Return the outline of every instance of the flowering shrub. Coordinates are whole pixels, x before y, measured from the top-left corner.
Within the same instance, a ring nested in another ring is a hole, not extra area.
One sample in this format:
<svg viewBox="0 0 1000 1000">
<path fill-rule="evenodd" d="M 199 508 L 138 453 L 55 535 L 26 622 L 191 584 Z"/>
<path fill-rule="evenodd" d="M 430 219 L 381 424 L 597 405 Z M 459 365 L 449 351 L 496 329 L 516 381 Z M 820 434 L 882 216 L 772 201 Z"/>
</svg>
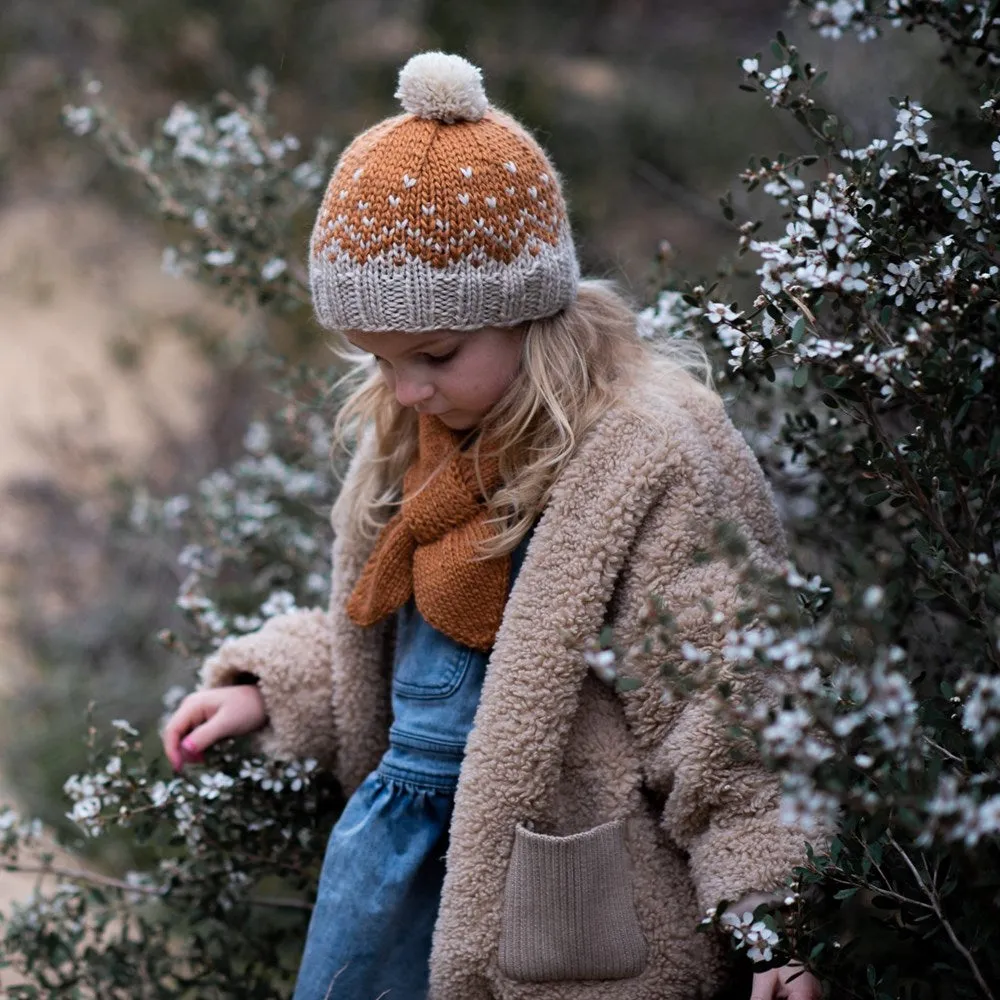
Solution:
<svg viewBox="0 0 1000 1000">
<path fill-rule="evenodd" d="M 812 853 L 785 905 L 748 914 L 711 913 L 707 923 L 730 925 L 733 943 L 758 962 L 784 961 L 792 951 L 814 967 L 837 997 L 995 997 L 1000 994 L 1000 956 L 993 937 L 1000 867 L 1000 745 L 1000 577 L 998 544 L 1000 431 L 998 207 L 1000 203 L 1000 96 L 993 68 L 1000 60 L 999 23 L 990 3 L 808 2 L 810 23 L 832 38 L 852 30 L 869 42 L 887 25 L 931 25 L 947 44 L 946 56 L 967 83 L 968 105 L 946 113 L 904 97 L 895 101 L 895 129 L 859 145 L 817 97 L 823 77 L 781 36 L 773 47 L 774 69 L 757 57 L 744 60 L 745 87 L 797 121 L 815 142 L 815 155 L 752 161 L 741 180 L 779 204 L 784 231 L 767 233 L 757 221 L 742 223 L 739 252 L 756 261 L 760 293 L 747 305 L 719 302 L 703 286 L 666 294 L 648 316 L 664 335 L 700 324 L 718 351 L 720 385 L 750 410 L 759 452 L 780 491 L 796 559 L 779 580 L 755 580 L 760 595 L 717 659 L 690 646 L 675 651 L 665 672 L 670 689 L 684 696 L 719 686 L 720 673 L 769 679 L 770 697 L 741 698 L 738 684 L 717 692 L 720 708 L 783 776 L 785 817 L 817 831 L 840 825 L 829 851 Z M 669 609 L 650 608 L 650 641 L 672 650 Z M 601 651 L 606 674 L 628 676 L 629 649 Z M 742 543 L 722 531 L 719 544 L 739 556 Z"/>
<path fill-rule="evenodd" d="M 195 276 L 225 289 L 237 302 L 261 304 L 284 310 L 310 303 L 301 254 L 290 241 L 299 212 L 310 214 L 330 168 L 331 146 L 320 141 L 309 158 L 300 158 L 300 141 L 293 135 L 271 135 L 268 108 L 272 87 L 268 75 L 261 69 L 250 74 L 250 99 L 244 102 L 223 91 L 207 108 L 195 108 L 177 102 L 152 142 L 141 147 L 103 101 L 100 81 L 90 80 L 84 88 L 85 104 L 64 108 L 64 122 L 77 136 L 93 135 L 113 160 L 140 178 L 155 199 L 156 211 L 166 219 L 182 223 L 185 238 L 163 250 L 163 267 L 169 274 Z"/>
<path fill-rule="evenodd" d="M 715 353 L 720 389 L 742 408 L 785 513 L 795 559 L 777 579 L 750 574 L 755 598 L 717 656 L 689 645 L 674 649 L 670 611 L 651 602 L 643 653 L 662 648 L 667 697 L 714 697 L 738 740 L 750 741 L 782 776 L 785 817 L 817 832 L 817 844 L 779 903 L 733 913 L 720 904 L 704 921 L 764 967 L 796 956 L 816 970 L 836 997 L 995 998 L 1000 994 L 1000 951 L 993 942 L 1000 871 L 1000 578 L 997 525 L 1000 442 L 998 199 L 1000 192 L 1000 107 L 989 77 L 1000 57 L 994 4 L 909 0 L 801 1 L 814 28 L 831 37 L 852 34 L 873 45 L 885 26 L 933 28 L 968 91 L 967 105 L 950 111 L 898 97 L 893 130 L 858 144 L 819 101 L 822 76 L 780 35 L 768 63 L 761 55 L 744 60 L 745 87 L 797 122 L 816 145 L 814 154 L 753 160 L 741 180 L 779 206 L 785 227 L 772 233 L 756 220 L 741 222 L 738 249 L 757 268 L 758 292 L 746 303 L 729 302 L 717 286 L 667 290 L 642 316 L 645 336 L 699 335 Z M 172 778 L 124 722 L 104 751 L 93 734 L 89 769 L 66 782 L 73 818 L 89 837 L 123 825 L 156 856 L 145 872 L 122 879 L 65 870 L 59 889 L 18 911 L 5 925 L 5 953 L 33 979 L 15 995 L 177 996 L 197 982 L 197 996 L 286 996 L 335 796 L 308 762 L 246 760 L 237 745 L 210 754 L 205 768 Z M 300 377 L 296 402 L 247 432 L 245 459 L 207 478 L 190 496 L 158 500 L 140 493 L 130 508 L 134 525 L 185 535 L 179 601 L 191 628 L 166 640 L 196 658 L 291 605 L 322 603 L 328 570 L 322 514 L 333 498 L 325 435 L 329 415 L 323 377 Z M 227 98 L 214 110 L 175 109 L 151 150 L 139 149 L 92 95 L 66 118 L 77 131 L 96 131 L 114 158 L 142 176 L 164 211 L 188 228 L 166 263 L 227 287 L 243 300 L 278 307 L 305 301 L 287 220 L 319 182 L 322 155 L 291 167 L 294 139 L 270 140 L 264 101 L 246 106 Z M 627 690 L 630 655 L 606 635 L 586 653 L 598 676 Z M 0 816 L 0 849 L 8 866 L 52 866 L 24 859 L 37 832 L 8 813 Z M 736 559 L 744 543 L 723 525 L 717 544 Z M 833 823 L 838 831 L 829 847 L 819 834 Z"/>
</svg>

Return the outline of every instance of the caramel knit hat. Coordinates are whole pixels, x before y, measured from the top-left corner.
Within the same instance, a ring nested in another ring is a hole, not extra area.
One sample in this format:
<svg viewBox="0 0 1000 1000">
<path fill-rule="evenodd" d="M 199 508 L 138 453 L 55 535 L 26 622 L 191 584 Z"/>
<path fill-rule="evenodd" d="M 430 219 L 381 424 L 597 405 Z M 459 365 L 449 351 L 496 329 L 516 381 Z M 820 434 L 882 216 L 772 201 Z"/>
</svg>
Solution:
<svg viewBox="0 0 1000 1000">
<path fill-rule="evenodd" d="M 506 326 L 555 314 L 576 299 L 579 270 L 558 176 L 539 145 L 514 119 L 488 104 L 479 69 L 459 56 L 430 51 L 412 57 L 401 70 L 396 95 L 407 113 L 382 121 L 356 138 L 341 155 L 332 175 L 312 233 L 309 272 L 314 306 L 320 322 L 329 329 L 404 332 Z"/>
</svg>

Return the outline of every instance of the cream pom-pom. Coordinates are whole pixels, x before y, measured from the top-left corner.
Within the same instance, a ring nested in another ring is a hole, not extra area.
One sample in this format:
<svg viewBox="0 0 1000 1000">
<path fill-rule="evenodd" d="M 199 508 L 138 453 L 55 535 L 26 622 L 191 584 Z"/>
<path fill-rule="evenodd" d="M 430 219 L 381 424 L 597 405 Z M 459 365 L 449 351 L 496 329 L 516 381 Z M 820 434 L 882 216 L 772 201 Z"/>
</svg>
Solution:
<svg viewBox="0 0 1000 1000">
<path fill-rule="evenodd" d="M 488 107 L 480 70 L 461 56 L 439 52 L 427 52 L 413 56 L 400 71 L 395 97 L 399 100 L 406 111 L 419 117 L 450 123 L 461 121 L 479 121 Z"/>
</svg>

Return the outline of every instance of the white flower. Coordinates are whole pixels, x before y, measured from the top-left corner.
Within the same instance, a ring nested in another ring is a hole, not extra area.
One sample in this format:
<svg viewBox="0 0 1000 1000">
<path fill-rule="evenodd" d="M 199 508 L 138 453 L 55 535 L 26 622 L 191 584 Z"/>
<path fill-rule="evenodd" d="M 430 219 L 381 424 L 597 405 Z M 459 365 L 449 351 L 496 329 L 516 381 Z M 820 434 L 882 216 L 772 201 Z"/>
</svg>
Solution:
<svg viewBox="0 0 1000 1000">
<path fill-rule="evenodd" d="M 312 162 L 306 161 L 296 166 L 291 173 L 292 182 L 297 186 L 309 190 L 313 190 L 321 186 L 325 182 L 325 177 L 321 170 Z"/>
<path fill-rule="evenodd" d="M 696 663 L 705 663 L 710 660 L 711 654 L 707 651 L 698 649 L 691 642 L 686 641 L 681 644 L 681 654 L 686 661 Z"/>
<path fill-rule="evenodd" d="M 705 308 L 705 314 L 708 318 L 708 322 L 718 324 L 724 321 L 730 323 L 740 318 L 744 313 L 736 313 L 723 302 L 710 302 Z"/>
<path fill-rule="evenodd" d="M 81 800 L 75 804 L 71 815 L 75 820 L 91 818 L 99 814 L 101 806 L 100 799 L 95 797 Z"/>
<path fill-rule="evenodd" d="M 906 146 L 916 149 L 919 146 L 925 146 L 929 141 L 924 127 L 933 117 L 918 103 L 914 101 L 908 101 L 897 110 L 896 119 L 898 128 L 893 137 L 894 142 L 893 151 Z"/>
<path fill-rule="evenodd" d="M 760 922 L 756 922 L 751 929 L 753 932 L 756 928 L 756 939 L 751 945 L 748 937 L 747 957 L 754 962 L 770 962 L 773 956 L 772 946 L 778 943 L 778 935 Z"/>
<path fill-rule="evenodd" d="M 162 126 L 163 134 L 169 137 L 176 138 L 185 133 L 196 131 L 200 137 L 202 131 L 197 114 L 182 102 L 177 102 L 173 106 L 169 115 Z"/>
<path fill-rule="evenodd" d="M 176 784 L 172 782 L 168 784 L 162 781 L 157 781 L 149 790 L 149 795 L 151 803 L 154 807 L 159 807 L 165 804 L 169 799 Z"/>
<path fill-rule="evenodd" d="M 887 265 L 887 274 L 883 276 L 882 281 L 887 286 L 886 293 L 891 297 L 895 296 L 895 305 L 902 305 L 907 290 L 916 291 L 920 284 L 920 269 L 918 264 L 910 261 L 904 261 L 898 264 L 892 263 Z"/>
<path fill-rule="evenodd" d="M 729 933 L 740 949 L 746 949 L 747 957 L 753 962 L 768 962 L 773 956 L 773 949 L 780 941 L 779 935 L 761 920 L 755 920 L 751 911 L 746 911 L 741 914 L 731 911 L 725 911 L 720 918 L 720 926 Z"/>
<path fill-rule="evenodd" d="M 296 604 L 294 596 L 289 591 L 279 590 L 272 593 L 260 608 L 260 614 L 265 618 L 270 618 L 296 610 Z"/>
<path fill-rule="evenodd" d="M 585 661 L 601 681 L 610 684 L 614 682 L 617 676 L 616 665 L 617 657 L 614 649 L 602 649 L 591 648 L 584 650 L 583 656 Z"/>
<path fill-rule="evenodd" d="M 809 17 L 810 24 L 818 29 L 819 34 L 823 37 L 834 39 L 842 37 L 844 29 L 852 26 L 857 29 L 860 40 L 865 41 L 872 37 L 875 30 L 855 21 L 855 15 L 863 16 L 865 12 L 864 0 L 835 0 L 831 3 L 826 0 L 818 0 Z"/>
<path fill-rule="evenodd" d="M 75 135 L 82 136 L 92 131 L 96 123 L 96 117 L 92 109 L 88 107 L 76 107 L 67 105 L 63 109 L 63 120 Z"/>
<path fill-rule="evenodd" d="M 866 589 L 862 599 L 863 604 L 866 609 L 871 610 L 877 607 L 882 603 L 884 596 L 884 591 L 882 587 L 876 586 L 871 586 Z"/>
<path fill-rule="evenodd" d="M 764 80 L 764 86 L 770 93 L 769 99 L 772 104 L 776 104 L 779 97 L 785 90 L 793 72 L 791 65 L 784 65 L 771 71 Z"/>
<path fill-rule="evenodd" d="M 209 265 L 218 267 L 227 266 L 233 263 L 236 258 L 235 251 L 231 250 L 213 250 L 206 253 L 203 258 L 205 263 Z"/>
<path fill-rule="evenodd" d="M 717 326 L 716 333 L 720 341 L 723 345 L 731 350 L 735 348 L 742 348 L 744 339 L 745 339 L 743 332 L 734 327 L 724 323 Z"/>
<path fill-rule="evenodd" d="M 188 270 L 184 261 L 183 262 L 177 249 L 172 246 L 166 246 L 162 252 L 161 259 L 161 269 L 163 273 L 171 277 L 179 278 L 185 276 Z"/>
<path fill-rule="evenodd" d="M 979 748 L 985 748 L 1000 732 L 1000 676 L 980 676 L 965 682 L 965 689 L 969 691 L 963 707 L 962 718 L 962 727 L 970 733 L 973 741 Z"/>
<path fill-rule="evenodd" d="M 817 789 L 806 775 L 793 773 L 786 775 L 783 784 L 783 791 L 780 808 L 780 819 L 783 824 L 798 827 L 810 832 L 830 827 L 837 814 L 838 802 L 832 794 Z"/>
<path fill-rule="evenodd" d="M 247 633 L 255 631 L 263 625 L 263 619 L 256 615 L 248 616 L 238 614 L 233 616 L 232 623 L 233 629 L 242 633 Z"/>
<path fill-rule="evenodd" d="M 741 64 L 743 71 L 749 75 L 753 75 L 757 73 L 759 69 L 759 61 L 755 58 L 744 58 Z"/>
<path fill-rule="evenodd" d="M 779 711 L 775 717 L 774 721 L 761 732 L 761 738 L 768 743 L 772 753 L 779 756 L 790 755 L 803 743 L 807 729 L 812 725 L 812 718 L 804 708 L 798 708 Z"/>
<path fill-rule="evenodd" d="M 1000 161 L 1000 139 L 993 141 L 991 146 L 992 152 L 995 160 Z"/>
<path fill-rule="evenodd" d="M 221 772 L 211 774 L 206 774 L 201 776 L 200 780 L 201 786 L 198 791 L 201 798 L 211 800 L 219 797 L 221 791 L 230 788 L 235 783 L 233 778 Z"/>
<path fill-rule="evenodd" d="M 285 260 L 278 257 L 274 257 L 267 261 L 261 269 L 261 277 L 266 281 L 271 281 L 277 278 L 287 270 L 287 264 Z"/>
<path fill-rule="evenodd" d="M 691 320 L 701 314 L 701 309 L 691 306 L 685 301 L 682 292 L 667 289 L 659 294 L 656 304 L 641 311 L 638 315 L 638 332 L 643 339 L 652 339 L 658 336 L 673 338 L 686 336 L 691 331 Z"/>
<path fill-rule="evenodd" d="M 257 783 L 262 782 L 267 776 L 267 772 L 264 767 L 244 760 L 241 765 L 241 769 L 239 773 L 239 778 L 248 779 Z"/>
<path fill-rule="evenodd" d="M 271 435 L 268 427 L 263 421 L 254 421 L 248 427 L 243 439 L 243 445 L 250 453 L 260 456 L 264 455 L 271 446 Z"/>
</svg>

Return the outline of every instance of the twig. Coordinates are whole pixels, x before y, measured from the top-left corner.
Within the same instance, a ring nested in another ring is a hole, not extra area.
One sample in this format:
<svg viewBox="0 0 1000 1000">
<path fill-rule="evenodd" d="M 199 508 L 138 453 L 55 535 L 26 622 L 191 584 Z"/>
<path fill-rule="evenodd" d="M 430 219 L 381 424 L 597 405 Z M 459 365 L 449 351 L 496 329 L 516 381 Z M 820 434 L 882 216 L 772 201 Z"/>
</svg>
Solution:
<svg viewBox="0 0 1000 1000">
<path fill-rule="evenodd" d="M 934 912 L 947 934 L 953 946 L 963 956 L 983 994 L 989 1000 L 996 1000 L 995 996 L 986 982 L 972 954 L 968 949 L 958 938 L 951 924 L 943 913 L 936 891 L 925 882 L 910 857 L 895 840 L 891 833 L 887 833 L 887 838 L 889 842 L 897 851 L 912 874 L 917 883 L 928 899 Z"/>
<path fill-rule="evenodd" d="M 960 757 L 952 753 L 923 733 L 922 736 L 923 740 L 931 747 L 939 752 L 946 757 L 954 762 L 964 764 L 964 760 Z"/>
<path fill-rule="evenodd" d="M 644 160 L 639 160 L 634 167 L 634 173 L 664 196 L 679 204 L 701 219 L 730 234 L 736 226 L 722 217 L 721 210 L 712 202 L 698 193 L 689 189 L 669 176 L 656 166 Z"/>
</svg>

